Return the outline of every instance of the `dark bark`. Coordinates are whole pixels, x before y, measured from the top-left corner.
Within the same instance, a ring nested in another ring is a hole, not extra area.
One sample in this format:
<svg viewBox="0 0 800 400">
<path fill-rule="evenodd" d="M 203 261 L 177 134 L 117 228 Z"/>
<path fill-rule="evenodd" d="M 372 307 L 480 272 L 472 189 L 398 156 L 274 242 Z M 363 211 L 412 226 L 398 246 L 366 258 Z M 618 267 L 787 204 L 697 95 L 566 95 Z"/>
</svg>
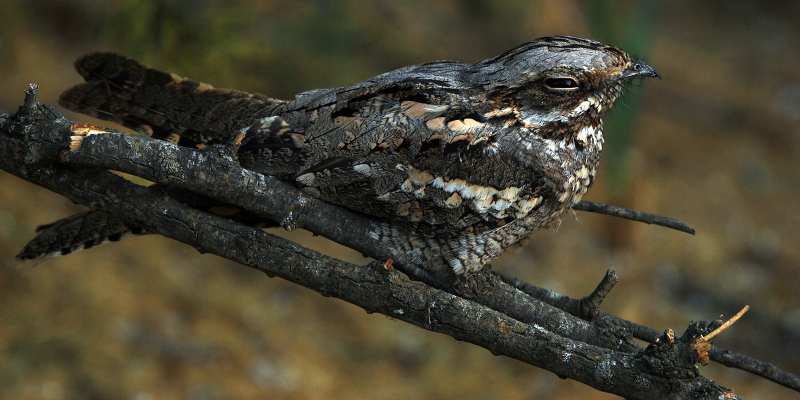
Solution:
<svg viewBox="0 0 800 400">
<path fill-rule="evenodd" d="M 339 261 L 250 227 L 190 207 L 172 197 L 164 186 L 141 187 L 105 170 L 110 169 L 131 173 L 161 184 L 185 189 L 270 217 L 286 226 L 306 229 L 353 248 L 381 261 L 389 257 L 367 234 L 372 222 L 369 217 L 313 199 L 277 180 L 242 169 L 225 146 L 198 152 L 140 136 L 112 133 L 86 136 L 79 151 L 69 150 L 72 123 L 47 106 L 37 106 L 32 90 L 17 115 L 0 114 L 0 168 L 93 209 L 103 209 L 152 231 L 265 272 L 295 282 L 325 295 L 339 298 L 373 312 L 377 312 L 484 347 L 493 353 L 506 355 L 602 390 L 632 399 L 672 398 L 691 399 L 739 398 L 735 394 L 696 373 L 698 355 L 691 342 L 704 332 L 700 329 L 690 330 L 680 339 L 664 336 L 645 350 L 633 343 L 632 337 L 652 336 L 653 330 L 595 311 L 610 286 L 605 284 L 581 306 L 581 300 L 563 299 L 549 291 L 529 290 L 530 286 L 488 271 L 458 281 L 449 292 L 406 279 L 382 262 L 359 266 Z M 394 258 L 397 265 L 409 266 L 408 261 Z M 583 314 L 596 317 L 589 321 L 574 316 Z"/>
<path fill-rule="evenodd" d="M 641 212 L 620 207 L 586 201 L 582 201 L 572 207 L 573 210 L 593 212 L 597 213 L 604 214 L 649 224 L 653 224 L 666 227 L 694 235 L 695 230 L 684 223 L 674 219 L 658 215 Z"/>
</svg>

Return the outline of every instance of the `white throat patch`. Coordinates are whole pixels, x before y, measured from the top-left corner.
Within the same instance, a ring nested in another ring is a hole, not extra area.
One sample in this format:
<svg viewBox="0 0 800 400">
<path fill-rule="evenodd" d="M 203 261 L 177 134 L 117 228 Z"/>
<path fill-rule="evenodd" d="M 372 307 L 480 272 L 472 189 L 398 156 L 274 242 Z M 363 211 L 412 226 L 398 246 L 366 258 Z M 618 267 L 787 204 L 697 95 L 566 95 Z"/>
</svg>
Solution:
<svg viewBox="0 0 800 400">
<path fill-rule="evenodd" d="M 599 100 L 593 96 L 580 103 L 579 105 L 569 112 L 565 114 L 558 111 L 552 111 L 548 113 L 543 113 L 528 111 L 522 111 L 520 116 L 524 124 L 530 128 L 536 128 L 544 126 L 553 122 L 566 122 L 570 119 L 589 111 L 590 108 L 594 108 L 598 113 L 601 111 L 601 104 Z"/>
</svg>

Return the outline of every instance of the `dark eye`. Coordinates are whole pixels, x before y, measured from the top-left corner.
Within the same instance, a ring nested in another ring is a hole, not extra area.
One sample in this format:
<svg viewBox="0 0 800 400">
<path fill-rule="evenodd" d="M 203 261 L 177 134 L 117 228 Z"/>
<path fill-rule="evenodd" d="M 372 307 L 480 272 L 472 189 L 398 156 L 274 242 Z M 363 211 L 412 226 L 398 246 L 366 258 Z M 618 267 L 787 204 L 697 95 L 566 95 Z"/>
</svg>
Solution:
<svg viewBox="0 0 800 400">
<path fill-rule="evenodd" d="M 579 85 L 577 80 L 573 78 L 568 77 L 562 78 L 548 78 L 544 80 L 544 84 L 546 88 L 556 90 L 573 90 L 578 89 Z"/>
</svg>

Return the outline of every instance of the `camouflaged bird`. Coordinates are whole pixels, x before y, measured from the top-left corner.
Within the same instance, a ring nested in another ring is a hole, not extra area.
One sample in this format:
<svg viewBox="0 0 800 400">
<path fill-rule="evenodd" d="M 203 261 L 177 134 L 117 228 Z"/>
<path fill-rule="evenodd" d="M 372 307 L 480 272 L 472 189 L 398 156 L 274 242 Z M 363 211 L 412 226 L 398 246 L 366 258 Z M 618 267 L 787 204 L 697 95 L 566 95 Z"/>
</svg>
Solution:
<svg viewBox="0 0 800 400">
<path fill-rule="evenodd" d="M 603 146 L 602 119 L 627 84 L 636 78 L 659 77 L 654 69 L 613 46 L 575 37 L 546 37 L 522 45 L 499 56 L 474 64 L 440 61 L 398 69 L 350 86 L 303 92 L 290 102 L 211 86 L 145 67 L 133 60 L 111 53 L 92 53 L 76 61 L 76 68 L 87 82 L 65 92 L 58 102 L 68 109 L 124 125 L 155 138 L 175 141 L 181 145 L 199 147 L 225 142 L 244 129 L 249 130 L 237 154 L 243 167 L 278 178 L 320 199 L 376 217 L 373 235 L 395 254 L 408 254 L 428 272 L 437 274 L 448 268 L 456 274 L 476 271 L 536 229 L 551 224 L 584 195 L 593 182 Z M 143 230 L 118 221 L 112 237 L 103 216 L 96 228 L 79 216 L 49 226 L 51 241 L 22 252 L 21 259 L 66 253 Z M 73 241 L 65 230 L 78 231 Z"/>
</svg>

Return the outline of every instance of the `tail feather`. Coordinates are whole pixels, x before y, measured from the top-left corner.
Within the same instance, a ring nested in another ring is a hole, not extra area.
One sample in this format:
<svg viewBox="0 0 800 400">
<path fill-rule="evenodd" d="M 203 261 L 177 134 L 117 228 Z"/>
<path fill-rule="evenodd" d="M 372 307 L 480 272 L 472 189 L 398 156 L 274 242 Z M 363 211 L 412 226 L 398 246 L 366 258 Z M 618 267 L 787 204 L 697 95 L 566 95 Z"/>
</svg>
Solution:
<svg viewBox="0 0 800 400">
<path fill-rule="evenodd" d="M 96 210 L 77 214 L 62 219 L 50 224 L 39 226 L 36 230 L 37 236 L 28 243 L 16 257 L 20 261 L 36 261 L 51 257 L 55 257 L 69 254 L 107 243 L 116 242 L 129 237 L 152 233 L 139 226 L 129 223 L 102 210 Z M 172 195 L 192 207 L 242 223 L 248 226 L 259 228 L 266 228 L 277 227 L 278 223 L 246 210 L 231 206 L 190 192 L 179 190 L 171 190 Z"/>
<path fill-rule="evenodd" d="M 181 144 L 192 146 L 202 145 L 229 140 L 241 129 L 250 125 L 256 120 L 269 115 L 270 110 L 282 102 L 265 96 L 227 89 L 216 89 L 206 84 L 149 68 L 129 58 L 113 53 L 90 53 L 77 60 L 74 66 L 87 82 L 69 89 L 60 96 L 59 104 L 68 109 L 125 126 L 158 139 L 177 141 Z"/>
<path fill-rule="evenodd" d="M 147 234 L 148 232 L 142 228 L 125 222 L 103 211 L 89 211 L 65 218 L 53 223 L 37 227 L 37 236 L 29 242 L 16 257 L 20 261 L 36 260 L 64 255 L 106 243 L 113 242 L 132 236 Z"/>
</svg>

